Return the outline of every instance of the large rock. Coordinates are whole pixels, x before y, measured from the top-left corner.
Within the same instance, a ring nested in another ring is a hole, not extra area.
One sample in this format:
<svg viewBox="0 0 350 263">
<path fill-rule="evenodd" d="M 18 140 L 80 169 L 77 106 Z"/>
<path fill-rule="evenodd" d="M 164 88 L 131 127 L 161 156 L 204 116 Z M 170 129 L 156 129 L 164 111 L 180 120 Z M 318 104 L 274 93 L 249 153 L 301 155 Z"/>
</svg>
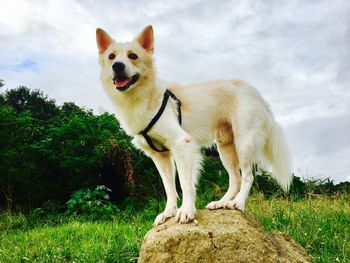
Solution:
<svg viewBox="0 0 350 263">
<path fill-rule="evenodd" d="M 162 262 L 168 263 L 175 262 L 184 262 L 188 263 L 195 262 L 226 262 L 293 262 L 310 262 L 310 259 L 305 252 L 303 248 L 299 245 L 286 234 L 278 233 L 267 235 L 263 230 L 259 223 L 250 215 L 234 210 L 203 210 L 197 212 L 197 218 L 198 222 L 187 224 L 178 224 L 172 219 L 161 225 L 150 230 L 145 237 L 141 249 L 138 263 L 149 262 L 153 263 Z"/>
</svg>

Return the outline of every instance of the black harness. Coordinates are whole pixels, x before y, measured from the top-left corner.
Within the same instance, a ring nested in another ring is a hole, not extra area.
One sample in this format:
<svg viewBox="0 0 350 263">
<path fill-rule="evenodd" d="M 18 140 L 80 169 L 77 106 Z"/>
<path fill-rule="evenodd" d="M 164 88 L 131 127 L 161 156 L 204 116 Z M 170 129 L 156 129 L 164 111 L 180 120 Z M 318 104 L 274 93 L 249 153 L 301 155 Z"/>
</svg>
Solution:
<svg viewBox="0 0 350 263">
<path fill-rule="evenodd" d="M 145 129 L 139 133 L 145 138 L 145 139 L 149 145 L 154 151 L 159 152 L 163 152 L 168 151 L 170 150 L 163 146 L 162 149 L 158 149 L 154 144 L 152 140 L 148 134 L 147 133 L 149 132 L 159 119 L 163 113 L 166 107 L 168 101 L 170 96 L 174 101 L 176 101 L 178 117 L 178 121 L 181 126 L 182 121 L 181 110 L 181 102 L 170 90 L 166 89 L 164 93 L 163 100 L 161 105 L 157 113 L 152 119 Z"/>
</svg>

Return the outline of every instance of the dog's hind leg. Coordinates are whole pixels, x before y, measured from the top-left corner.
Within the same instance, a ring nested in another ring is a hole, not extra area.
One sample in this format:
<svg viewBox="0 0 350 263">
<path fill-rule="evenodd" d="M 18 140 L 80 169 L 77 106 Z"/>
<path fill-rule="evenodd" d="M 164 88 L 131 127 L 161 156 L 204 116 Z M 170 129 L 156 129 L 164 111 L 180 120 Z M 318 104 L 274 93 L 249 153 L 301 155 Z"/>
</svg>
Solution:
<svg viewBox="0 0 350 263">
<path fill-rule="evenodd" d="M 175 216 L 177 209 L 177 198 L 178 196 L 176 191 L 175 178 L 175 174 L 176 172 L 175 167 L 174 160 L 170 152 L 166 152 L 160 153 L 152 151 L 150 152 L 150 156 L 155 164 L 161 176 L 167 197 L 166 207 L 165 207 L 164 211 L 157 216 L 154 222 L 155 226 L 159 225 L 165 222 L 169 218 Z"/>
<path fill-rule="evenodd" d="M 239 210 L 244 211 L 245 205 L 247 199 L 254 179 L 252 172 L 252 168 L 253 164 L 255 158 L 254 155 L 257 151 L 260 140 L 256 134 L 246 134 L 245 140 L 241 140 L 242 143 L 237 147 L 238 151 L 238 156 L 242 173 L 242 178 L 241 187 L 239 192 L 233 201 L 229 201 L 225 204 L 225 208 L 231 209 L 235 209 Z"/>
<path fill-rule="evenodd" d="M 252 164 L 248 164 L 250 165 L 244 165 L 242 168 L 242 182 L 240 191 L 234 199 L 234 200 L 226 202 L 225 207 L 225 208 L 230 209 L 235 209 L 239 210 L 244 211 L 245 207 L 245 204 L 249 194 L 253 181 L 252 168 Z"/>
<path fill-rule="evenodd" d="M 217 147 L 219 152 L 222 163 L 229 175 L 229 187 L 226 193 L 220 200 L 211 202 L 207 206 L 208 209 L 216 209 L 223 208 L 227 202 L 231 200 L 237 193 L 240 187 L 241 183 L 241 177 L 239 171 L 239 162 L 236 150 L 234 139 L 234 135 L 231 126 L 228 122 L 222 122 L 218 127 L 216 134 Z"/>
</svg>

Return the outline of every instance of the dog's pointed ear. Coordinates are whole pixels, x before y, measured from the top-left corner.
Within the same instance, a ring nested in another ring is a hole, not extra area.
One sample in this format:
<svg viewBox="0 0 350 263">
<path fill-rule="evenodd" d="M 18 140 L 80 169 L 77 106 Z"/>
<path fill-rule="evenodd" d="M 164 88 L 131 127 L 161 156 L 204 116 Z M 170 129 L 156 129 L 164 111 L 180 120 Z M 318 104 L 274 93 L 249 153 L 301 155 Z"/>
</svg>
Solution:
<svg viewBox="0 0 350 263">
<path fill-rule="evenodd" d="M 147 25 L 143 30 L 138 36 L 136 39 L 136 40 L 148 53 L 153 54 L 154 48 L 154 38 L 153 29 L 151 25 Z"/>
<path fill-rule="evenodd" d="M 98 28 L 96 30 L 96 38 L 98 49 L 100 54 L 104 53 L 104 52 L 109 46 L 112 43 L 113 39 L 108 35 L 109 34 L 102 29 Z"/>
</svg>

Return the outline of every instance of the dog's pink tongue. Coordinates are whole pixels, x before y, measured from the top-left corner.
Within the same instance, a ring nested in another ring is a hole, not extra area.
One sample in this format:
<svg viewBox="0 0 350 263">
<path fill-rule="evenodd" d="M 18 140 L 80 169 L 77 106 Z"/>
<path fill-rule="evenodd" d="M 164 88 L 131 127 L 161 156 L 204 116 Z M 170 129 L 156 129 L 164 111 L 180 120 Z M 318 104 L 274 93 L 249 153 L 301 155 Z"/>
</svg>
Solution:
<svg viewBox="0 0 350 263">
<path fill-rule="evenodd" d="M 115 81 L 115 84 L 117 88 L 119 87 L 123 87 L 128 84 L 129 80 L 130 79 L 127 79 L 123 80 L 119 80 Z"/>
</svg>

